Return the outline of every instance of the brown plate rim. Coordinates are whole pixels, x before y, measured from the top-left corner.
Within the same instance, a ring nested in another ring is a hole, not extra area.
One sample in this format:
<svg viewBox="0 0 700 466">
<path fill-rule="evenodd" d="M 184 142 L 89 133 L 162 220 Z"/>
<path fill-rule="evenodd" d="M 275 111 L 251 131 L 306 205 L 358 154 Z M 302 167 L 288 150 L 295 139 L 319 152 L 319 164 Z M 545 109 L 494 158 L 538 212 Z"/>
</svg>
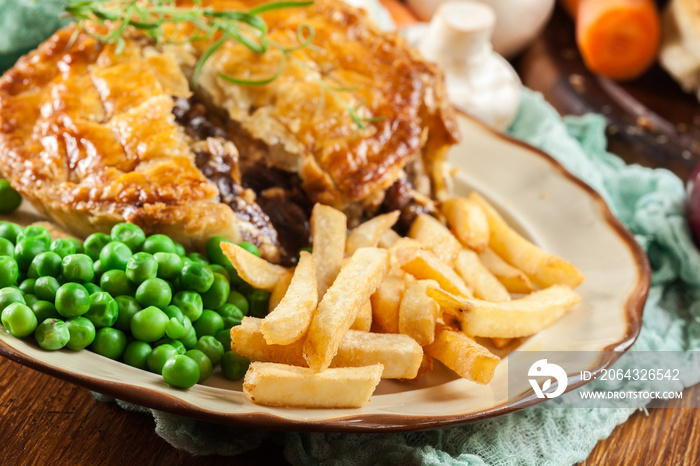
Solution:
<svg viewBox="0 0 700 466">
<path fill-rule="evenodd" d="M 90 390 L 125 401 L 153 409 L 204 421 L 231 425 L 278 430 L 344 432 L 392 432 L 426 430 L 470 423 L 518 411 L 545 401 L 534 396 L 534 391 L 530 390 L 501 405 L 472 413 L 441 416 L 423 416 L 392 414 L 354 414 L 315 421 L 302 421 L 289 419 L 270 413 L 220 413 L 204 409 L 162 392 L 147 388 L 112 382 L 57 368 L 19 352 L 0 341 L 0 355 L 33 369 L 84 387 Z M 633 344 L 640 332 L 644 305 L 649 291 L 651 276 L 651 269 L 645 253 L 629 231 L 612 213 L 600 194 L 587 184 L 571 173 L 560 163 L 547 153 L 522 141 L 493 129 L 470 116 L 460 112 L 465 117 L 480 125 L 482 129 L 511 144 L 519 145 L 529 152 L 539 155 L 570 181 L 584 189 L 596 203 L 605 220 L 628 247 L 636 263 L 639 274 L 637 283 L 625 302 L 625 314 L 627 321 L 627 331 L 621 340 L 605 347 L 596 365 L 589 371 L 596 374 L 609 367 Z M 565 392 L 573 390 L 588 382 L 573 374 Z"/>
</svg>

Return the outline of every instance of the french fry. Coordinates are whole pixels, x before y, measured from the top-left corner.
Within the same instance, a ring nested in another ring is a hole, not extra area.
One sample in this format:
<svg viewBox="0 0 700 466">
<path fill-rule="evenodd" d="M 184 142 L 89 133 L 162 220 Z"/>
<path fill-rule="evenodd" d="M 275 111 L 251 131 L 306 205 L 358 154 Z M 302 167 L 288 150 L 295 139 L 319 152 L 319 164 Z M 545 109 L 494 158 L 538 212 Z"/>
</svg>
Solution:
<svg viewBox="0 0 700 466">
<path fill-rule="evenodd" d="M 399 333 L 407 335 L 414 339 L 421 346 L 425 346 L 433 342 L 435 334 L 435 326 L 440 313 L 440 306 L 434 299 L 428 296 L 427 291 L 428 287 L 439 287 L 438 282 L 431 280 L 415 280 L 408 284 L 402 298 L 399 311 Z"/>
<path fill-rule="evenodd" d="M 580 302 L 581 298 L 568 285 L 553 285 L 548 288 L 536 291 L 522 298 L 509 301 L 495 303 L 474 299 L 467 299 L 453 295 L 439 288 L 428 288 L 428 294 L 436 300 L 447 311 L 459 318 L 464 332 L 471 335 L 484 337 L 511 338 L 530 336 L 545 328 L 557 320 L 567 311 Z"/>
<path fill-rule="evenodd" d="M 462 245 L 448 229 L 439 221 L 430 215 L 424 214 L 420 214 L 414 221 L 409 231 L 408 236 L 420 242 L 423 247 L 432 252 L 443 262 L 452 267 L 457 259 L 459 253 L 462 249 Z"/>
<path fill-rule="evenodd" d="M 574 288 L 584 281 L 584 275 L 569 262 L 555 255 L 543 251 L 512 229 L 496 211 L 496 210 L 475 192 L 469 196 L 482 207 L 487 217 L 490 231 L 489 245 L 502 259 L 521 270 L 537 285 L 543 288 L 556 284 L 564 284 Z"/>
<path fill-rule="evenodd" d="M 336 279 L 323 297 L 314 315 L 308 331 L 304 347 L 304 356 L 310 368 L 317 372 L 328 368 L 338 349 L 340 343 L 356 318 L 360 308 L 376 290 L 386 275 L 389 267 L 389 253 L 385 250 L 374 248 L 359 248 L 341 270 Z"/>
<path fill-rule="evenodd" d="M 352 330 L 356 330 L 360 331 L 369 332 L 371 328 L 372 324 L 372 307 L 371 302 L 369 299 L 360 309 L 356 318 L 351 327 Z"/>
<path fill-rule="evenodd" d="M 494 302 L 503 301 L 509 301 L 511 297 L 504 285 L 482 264 L 477 253 L 468 249 L 464 249 L 460 252 L 454 268 L 467 285 L 471 287 L 476 298 Z"/>
<path fill-rule="evenodd" d="M 417 374 L 415 378 L 421 377 L 432 371 L 434 366 L 433 362 L 433 358 L 423 350 L 423 357 L 419 368 Z"/>
<path fill-rule="evenodd" d="M 421 367 L 422 349 L 415 341 L 406 335 L 394 334 L 381 334 L 349 330 L 339 347 L 330 367 L 353 367 L 370 365 L 380 363 L 384 365 L 383 378 L 414 378 Z M 303 342 L 299 340 L 289 345 L 269 345 L 265 340 L 260 329 L 261 319 L 250 317 L 244 317 L 241 324 L 231 329 L 232 350 L 252 360 L 273 362 L 291 365 L 307 367 L 303 354 Z"/>
<path fill-rule="evenodd" d="M 238 273 L 241 279 L 256 288 L 272 292 L 277 283 L 289 270 L 285 268 L 268 262 L 264 259 L 258 257 L 239 246 L 235 244 L 226 242 L 221 242 L 221 248 L 224 253 Z"/>
<path fill-rule="evenodd" d="M 484 266 L 499 280 L 510 293 L 525 294 L 532 292 L 534 288 L 529 278 L 521 271 L 507 263 L 494 252 L 488 248 L 479 254 L 479 258 Z"/>
<path fill-rule="evenodd" d="M 293 275 L 294 274 L 292 270 L 288 270 L 280 278 L 271 292 L 270 297 L 268 303 L 268 313 L 272 312 L 279 304 L 284 297 L 291 282 Z"/>
<path fill-rule="evenodd" d="M 242 356 L 246 357 L 252 360 L 273 362 L 291 365 L 308 367 L 303 356 L 303 350 L 304 340 L 298 340 L 288 345 L 271 345 L 266 342 L 261 329 L 262 319 L 247 316 L 242 319 L 241 324 L 233 327 L 230 332 L 231 338 L 231 350 Z"/>
<path fill-rule="evenodd" d="M 465 246 L 478 252 L 482 251 L 489 245 L 489 226 L 487 218 L 482 208 L 475 201 L 468 199 L 459 197 L 455 197 L 443 202 L 440 206 L 440 210 L 447 220 L 450 229 L 457 239 Z"/>
<path fill-rule="evenodd" d="M 461 332 L 453 330 L 443 326 L 439 326 L 433 343 L 424 348 L 425 352 L 439 361 L 465 379 L 481 384 L 488 384 L 493 378 L 496 368 L 500 362 L 500 358 L 490 352 L 485 348 L 477 343 L 473 339 Z"/>
<path fill-rule="evenodd" d="M 372 307 L 372 321 L 373 331 L 385 333 L 398 333 L 399 329 L 398 325 L 399 321 L 399 310 L 405 287 L 404 272 L 399 269 L 392 268 L 379 287 L 372 295 L 370 299 Z"/>
<path fill-rule="evenodd" d="M 394 211 L 389 213 L 377 216 L 365 222 L 354 228 L 347 238 L 345 249 L 346 255 L 352 255 L 358 249 L 364 247 L 376 247 L 384 233 L 390 230 L 399 218 L 400 211 Z"/>
<path fill-rule="evenodd" d="M 379 247 L 384 249 L 388 249 L 402 237 L 398 233 L 391 229 L 384 231 L 379 241 L 378 246 Z"/>
<path fill-rule="evenodd" d="M 316 266 L 316 276 L 319 300 L 322 298 L 340 270 L 345 253 L 345 246 L 347 226 L 347 218 L 345 214 L 331 207 L 320 204 L 316 204 L 313 209 L 310 223 L 312 235 L 313 255 Z"/>
<path fill-rule="evenodd" d="M 278 406 L 302 408 L 359 408 L 369 400 L 379 382 L 383 368 L 381 364 L 369 366 L 349 368 L 333 368 L 319 373 L 306 368 L 266 362 L 253 362 L 244 377 L 243 392 L 248 399 L 257 404 L 269 406 Z"/>
<path fill-rule="evenodd" d="M 411 379 L 416 377 L 421 366 L 423 350 L 413 339 L 405 335 L 395 334 L 380 334 L 350 330 L 342 341 L 337 354 L 332 362 L 331 367 L 356 367 L 380 363 L 385 367 L 381 378 L 393 379 L 398 378 Z"/>
<path fill-rule="evenodd" d="M 404 248 L 396 250 L 396 256 L 402 270 L 410 274 L 419 280 L 427 279 L 436 281 L 444 290 L 467 297 L 471 297 L 472 293 L 455 271 L 437 258 L 434 254 L 428 251 L 417 248 Z"/>
<path fill-rule="evenodd" d="M 261 327 L 265 340 L 270 344 L 287 345 L 302 338 L 305 334 L 310 324 L 313 312 L 318 304 L 317 284 L 315 277 L 315 269 L 313 257 L 310 253 L 302 251 L 297 265 L 286 293 L 276 308 L 264 318 Z"/>
</svg>

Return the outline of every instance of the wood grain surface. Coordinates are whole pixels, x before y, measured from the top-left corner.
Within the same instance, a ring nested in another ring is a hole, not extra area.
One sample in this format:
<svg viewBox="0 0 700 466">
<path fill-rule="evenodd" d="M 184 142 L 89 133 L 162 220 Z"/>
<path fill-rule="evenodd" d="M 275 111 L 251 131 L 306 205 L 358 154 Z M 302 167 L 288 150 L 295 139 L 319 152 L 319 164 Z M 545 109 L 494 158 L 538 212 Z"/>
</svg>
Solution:
<svg viewBox="0 0 700 466">
<path fill-rule="evenodd" d="M 153 464 L 184 465 L 270 465 L 286 463 L 280 445 L 271 442 L 237 457 L 195 456 L 173 447 L 155 433 L 153 417 L 149 414 L 123 410 L 115 404 L 98 401 L 88 390 L 38 372 L 4 358 L 0 358 L 0 444 L 2 448 L 0 465 L 51 464 L 149 465 Z M 583 465 L 700 465 L 700 434 L 698 409 L 684 408 L 700 398 L 700 385 L 684 390 L 684 399 L 660 403 L 646 413 L 638 411 L 624 424 L 616 428 L 610 437 L 600 442 Z"/>
</svg>

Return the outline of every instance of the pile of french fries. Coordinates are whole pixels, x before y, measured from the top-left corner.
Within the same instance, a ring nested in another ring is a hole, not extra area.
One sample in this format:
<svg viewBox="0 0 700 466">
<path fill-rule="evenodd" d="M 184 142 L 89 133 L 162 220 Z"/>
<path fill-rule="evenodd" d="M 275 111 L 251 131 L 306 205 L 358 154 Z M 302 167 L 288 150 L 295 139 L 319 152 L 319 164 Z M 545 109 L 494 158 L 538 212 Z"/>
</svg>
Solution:
<svg viewBox="0 0 700 466">
<path fill-rule="evenodd" d="M 243 381 L 244 396 L 260 405 L 302 408 L 358 408 L 369 400 L 381 378 L 412 380 L 432 370 L 434 358 L 466 380 L 488 385 L 501 359 L 474 338 L 488 337 L 495 348 L 503 348 L 517 338 L 530 336 L 548 326 L 581 301 L 573 289 L 585 279 L 579 270 L 563 259 L 543 251 L 512 229 L 489 203 L 474 192 L 467 198 L 454 197 L 440 204 L 438 218 L 424 214 L 417 217 L 406 238 L 391 230 L 400 215 L 396 212 L 380 215 L 358 226 L 348 234 L 346 216 L 336 209 L 318 204 L 313 209 L 311 221 L 313 253 L 302 252 L 295 268 L 290 269 L 266 262 L 234 244 L 222 243 L 222 249 L 245 282 L 271 292 L 269 314 L 263 319 L 248 317 L 231 331 L 232 350 L 253 360 Z"/>
</svg>

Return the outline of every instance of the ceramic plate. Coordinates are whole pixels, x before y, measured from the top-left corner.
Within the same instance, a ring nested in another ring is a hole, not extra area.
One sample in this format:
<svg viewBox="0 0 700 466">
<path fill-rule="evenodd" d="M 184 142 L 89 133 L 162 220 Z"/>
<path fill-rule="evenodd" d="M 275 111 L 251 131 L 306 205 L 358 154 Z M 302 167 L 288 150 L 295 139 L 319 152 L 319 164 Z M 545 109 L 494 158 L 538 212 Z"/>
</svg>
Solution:
<svg viewBox="0 0 700 466">
<path fill-rule="evenodd" d="M 579 305 L 550 327 L 523 342 L 515 351 L 530 350 L 587 351 L 616 350 L 618 356 L 631 345 L 638 334 L 650 276 L 645 256 L 630 234 L 612 215 L 600 197 L 544 153 L 493 131 L 466 117 L 459 117 L 463 142 L 451 150 L 450 161 L 459 169 L 454 188 L 456 194 L 466 194 L 474 188 L 494 203 L 515 227 L 544 249 L 568 259 L 585 273 L 587 281 L 577 290 L 584 300 Z M 507 352 L 489 386 L 483 386 L 458 378 L 442 366 L 415 382 L 382 381 L 370 401 L 362 409 L 343 410 L 309 410 L 268 408 L 255 405 L 243 396 L 240 382 L 229 382 L 217 373 L 204 384 L 185 391 L 169 388 L 159 376 L 105 358 L 86 350 L 47 352 L 24 340 L 15 339 L 0 325 L 0 354 L 22 364 L 104 394 L 152 408 L 208 421 L 268 428 L 334 431 L 391 431 L 424 429 L 464 423 L 507 413 L 539 402 L 530 389 L 509 398 L 507 379 Z M 613 363 L 616 356 L 584 363 L 580 369 L 596 372 Z M 23 212 L 13 220 L 25 222 L 32 219 L 31 211 L 23 206 Z M 581 385 L 583 381 L 573 376 L 569 381 L 568 390 Z"/>
</svg>

